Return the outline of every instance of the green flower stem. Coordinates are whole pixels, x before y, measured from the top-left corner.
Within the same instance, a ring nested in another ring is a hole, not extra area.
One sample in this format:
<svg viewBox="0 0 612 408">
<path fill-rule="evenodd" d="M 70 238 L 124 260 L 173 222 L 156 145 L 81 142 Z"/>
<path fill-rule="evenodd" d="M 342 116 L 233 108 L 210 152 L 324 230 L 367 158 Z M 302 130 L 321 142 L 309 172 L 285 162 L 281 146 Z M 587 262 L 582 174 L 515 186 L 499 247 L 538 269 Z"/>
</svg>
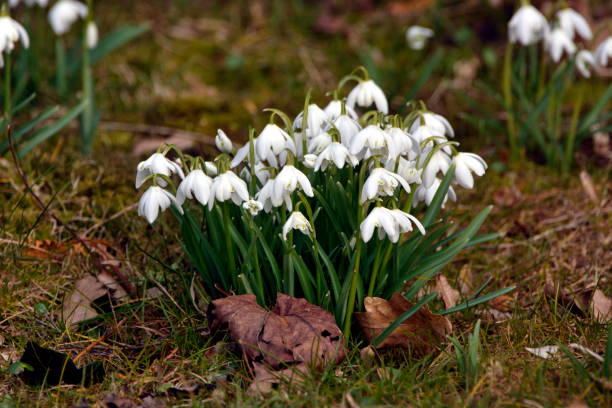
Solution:
<svg viewBox="0 0 612 408">
<path fill-rule="evenodd" d="M 511 161 L 516 161 L 518 158 L 518 150 L 516 138 L 516 134 L 515 119 L 512 111 L 513 107 L 512 98 L 512 51 L 513 47 L 510 43 L 506 48 L 503 72 L 503 88 L 504 100 L 507 112 L 507 127 L 509 146 L 510 144 Z"/>
<path fill-rule="evenodd" d="M 374 265 L 368 288 L 367 296 L 372 296 L 375 287 L 375 283 L 378 273 L 380 265 L 380 260 L 382 249 L 382 245 L 380 239 L 377 244 L 377 250 L 373 266 Z"/>
<path fill-rule="evenodd" d="M 84 39 L 82 64 L 82 87 L 83 91 L 82 96 L 83 100 L 87 102 L 84 107 L 81 119 L 82 121 L 82 149 L 85 154 L 88 154 L 91 149 L 93 142 L 93 112 L 94 108 L 93 103 L 93 87 L 92 85 L 89 49 L 87 46 L 85 38 L 86 35 L 84 30 Z"/>
<path fill-rule="evenodd" d="M 67 99 L 67 90 L 66 67 L 66 55 L 64 42 L 62 37 L 58 36 L 55 42 L 56 66 L 56 73 L 57 89 L 61 100 L 64 101 Z"/>
<path fill-rule="evenodd" d="M 574 108 L 571 121 L 570 130 L 567 140 L 565 148 L 565 159 L 562 165 L 563 173 L 567 174 L 570 170 L 573 158 L 574 146 L 578 122 L 583 101 L 585 87 L 586 83 L 584 81 L 579 85 L 578 94 L 576 100 L 574 104 Z"/>
<path fill-rule="evenodd" d="M 10 121 L 12 115 L 11 90 L 11 64 L 10 53 L 6 51 L 5 56 L 5 73 L 4 94 L 5 98 L 4 99 L 4 114 L 6 119 Z"/>
<path fill-rule="evenodd" d="M 223 213 L 225 237 L 226 241 L 226 246 L 228 258 L 228 267 L 230 271 L 232 278 L 232 283 L 237 287 L 235 259 L 230 231 L 231 218 L 230 217 L 229 210 L 230 202 L 223 203 Z"/>
<path fill-rule="evenodd" d="M 360 260 L 362 244 L 362 239 L 358 236 L 356 246 L 356 254 L 355 263 L 352 274 L 352 280 L 348 299 L 347 312 L 345 317 L 344 328 L 343 335 L 344 333 L 345 340 L 349 338 L 351 326 L 352 316 L 354 310 L 356 294 L 357 284 L 359 273 Z"/>
<path fill-rule="evenodd" d="M 249 225 L 251 232 L 251 238 L 256 246 L 253 254 L 253 258 L 258 289 L 258 294 L 260 298 L 260 304 L 265 304 L 264 288 L 262 275 L 258 260 L 257 241 L 255 230 L 256 226 L 252 215 L 248 214 L 247 216 L 249 219 Z"/>
</svg>

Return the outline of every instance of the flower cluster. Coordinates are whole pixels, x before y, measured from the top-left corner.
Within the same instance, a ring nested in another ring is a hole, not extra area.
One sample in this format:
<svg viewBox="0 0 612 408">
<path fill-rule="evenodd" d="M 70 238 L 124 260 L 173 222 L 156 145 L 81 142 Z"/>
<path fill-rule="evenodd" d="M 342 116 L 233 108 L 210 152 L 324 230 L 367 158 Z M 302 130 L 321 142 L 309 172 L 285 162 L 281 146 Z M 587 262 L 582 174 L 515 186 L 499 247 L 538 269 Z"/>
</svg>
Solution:
<svg viewBox="0 0 612 408">
<path fill-rule="evenodd" d="M 424 234 L 423 226 L 408 211 L 422 202 L 429 206 L 442 178 L 453 164 L 455 184 L 472 189 L 474 182 L 472 173 L 482 176 L 487 168 L 485 161 L 476 154 L 457 151 L 453 128 L 445 118 L 422 107 L 404 118 L 388 114 L 388 101 L 381 88 L 366 76 L 356 79 L 357 83 L 345 101 L 332 99 L 324 109 L 311 103 L 291 121 L 285 114 L 277 110 L 271 110 L 271 122 L 256 136 L 236 151 L 225 133 L 219 129 L 216 139 L 217 148 L 223 153 L 215 160 L 216 166 L 212 172 L 202 159 L 183 156 L 177 163 L 165 157 L 172 147 L 159 151 L 138 165 L 137 188 L 146 180 L 153 180 L 150 189 L 157 191 L 166 186 L 170 176 L 176 173 L 180 178 L 175 198 L 170 194 L 143 194 L 139 210 L 152 223 L 158 213 L 149 209 L 156 206 L 163 211 L 172 202 L 178 204 L 179 211 L 186 199 L 194 199 L 210 210 L 216 205 L 229 200 L 254 216 L 260 212 L 291 211 L 300 200 L 297 191 L 305 199 L 314 197 L 313 187 L 318 190 L 325 188 L 320 181 L 346 168 L 363 176 L 360 184 L 359 201 L 364 211 L 375 205 L 360 224 L 361 238 L 365 243 L 372 238 L 372 228 L 378 228 L 380 240 L 386 236 L 393 242 L 397 242 L 401 233 L 411 231 L 413 223 Z M 313 231 L 312 226 L 300 212 L 294 211 L 284 224 L 282 236 L 286 239 L 289 229 L 294 228 L 306 233 Z M 356 108 L 369 108 L 373 104 L 376 108 L 357 120 Z M 451 186 L 447 194 L 448 199 L 455 200 L 455 193 Z M 275 123 L 274 119 L 281 119 L 281 126 Z"/>
<path fill-rule="evenodd" d="M 575 58 L 576 68 L 582 76 L 589 78 L 593 69 L 597 67 L 607 67 L 608 59 L 612 54 L 612 36 L 606 39 L 592 52 L 586 48 L 581 49 L 578 40 L 589 42 L 593 39 L 593 33 L 586 19 L 576 11 L 566 6 L 556 11 L 551 22 L 547 21 L 543 14 L 527 1 L 523 1 L 523 3 L 515 13 L 508 24 L 510 43 L 518 43 L 523 46 L 530 46 L 542 41 L 546 52 L 552 61 L 559 63 L 564 55 L 568 58 Z"/>
</svg>

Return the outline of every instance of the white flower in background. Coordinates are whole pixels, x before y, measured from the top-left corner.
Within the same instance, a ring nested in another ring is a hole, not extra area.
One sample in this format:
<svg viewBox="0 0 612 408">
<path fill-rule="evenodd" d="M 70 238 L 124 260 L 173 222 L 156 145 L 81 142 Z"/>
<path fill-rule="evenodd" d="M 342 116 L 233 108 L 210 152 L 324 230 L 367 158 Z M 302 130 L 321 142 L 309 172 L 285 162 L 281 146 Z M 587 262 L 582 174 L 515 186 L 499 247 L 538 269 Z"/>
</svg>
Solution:
<svg viewBox="0 0 612 408">
<path fill-rule="evenodd" d="M 31 7 L 37 5 L 41 7 L 46 7 L 48 4 L 48 0 L 25 0 L 24 2 L 26 6 Z M 22 0 L 9 0 L 9 7 L 13 8 L 19 5 L 21 1 Z"/>
<path fill-rule="evenodd" d="M 282 229 L 282 234 L 283 240 L 287 240 L 287 235 L 291 229 L 295 229 L 300 231 L 304 234 L 307 235 L 313 232 L 312 226 L 302 213 L 297 211 L 291 213 L 290 217 L 287 220 Z"/>
<path fill-rule="evenodd" d="M 423 169 L 416 167 L 416 160 L 407 160 L 403 157 L 399 157 L 399 162 L 397 166 L 397 171 L 395 171 L 396 164 L 396 160 L 388 161 L 385 167 L 387 170 L 394 171 L 405 180 L 409 184 L 414 184 L 412 183 L 421 184 L 422 182 L 421 177 Z"/>
<path fill-rule="evenodd" d="M 423 184 L 420 185 L 415 189 L 413 205 L 415 207 L 419 203 L 424 201 L 428 207 L 429 206 L 441 183 L 441 179 L 436 178 L 429 189 Z M 454 190 L 452 186 L 450 186 L 443 200 L 442 206 L 443 208 L 449 197 L 452 201 L 456 201 L 456 195 Z"/>
<path fill-rule="evenodd" d="M 591 40 L 593 36 L 590 26 L 583 16 L 574 10 L 568 7 L 557 12 L 557 17 L 559 24 L 572 41 L 577 33 L 582 38 L 586 40 Z"/>
<path fill-rule="evenodd" d="M 311 153 L 318 154 L 324 150 L 328 145 L 332 143 L 332 138 L 330 134 L 326 132 L 323 132 L 308 141 L 308 153 L 313 154 Z"/>
<path fill-rule="evenodd" d="M 278 161 L 276 157 L 278 155 L 286 149 L 289 149 L 292 153 L 296 153 L 295 145 L 293 139 L 283 130 L 275 124 L 267 124 L 256 139 L 255 142 L 255 151 L 259 159 L 268 161 L 269 164 L 275 167 L 278 167 Z M 248 149 L 246 155 L 248 157 Z"/>
<path fill-rule="evenodd" d="M 329 121 L 333 121 L 342 115 L 342 101 L 338 100 L 332 100 L 324 109 L 325 114 L 326 114 Z M 350 107 L 345 105 L 345 111 L 348 116 L 356 121 L 358 118 L 358 116 L 354 109 Z"/>
<path fill-rule="evenodd" d="M 306 195 L 310 197 L 314 196 L 313 190 L 309 180 L 306 175 L 292 165 L 286 165 L 279 173 L 274 180 L 274 187 L 272 193 L 272 203 L 275 207 L 281 205 L 282 201 L 287 202 L 287 198 L 299 187 Z"/>
<path fill-rule="evenodd" d="M 346 105 L 352 109 L 354 108 L 355 104 L 361 107 L 368 107 L 375 103 L 376 109 L 384 114 L 388 114 L 388 103 L 385 95 L 381 88 L 372 80 L 361 80 L 348 95 Z"/>
<path fill-rule="evenodd" d="M 86 33 L 86 42 L 89 49 L 92 49 L 96 47 L 98 43 L 99 39 L 99 33 L 98 28 L 95 22 L 90 20 L 87 24 Z"/>
<path fill-rule="evenodd" d="M 564 52 L 569 56 L 573 55 L 576 51 L 576 46 L 567 33 L 560 27 L 554 27 L 546 36 L 545 43 L 545 47 L 553 61 L 558 64 Z"/>
<path fill-rule="evenodd" d="M 255 174 L 256 178 L 261 182 L 259 183 L 265 184 L 270 177 L 270 172 L 268 168 L 262 163 L 257 163 L 254 167 Z M 251 181 L 251 169 L 250 165 L 243 167 L 240 173 L 240 176 L 247 181 Z"/>
<path fill-rule="evenodd" d="M 431 131 L 432 135 L 439 136 L 445 136 L 450 138 L 454 138 L 455 134 L 453 129 L 450 123 L 446 118 L 441 115 L 431 112 L 422 112 L 417 118 L 411 125 L 409 132 L 412 134 L 419 128 L 423 126 L 427 127 Z"/>
<path fill-rule="evenodd" d="M 597 63 L 600 67 L 607 67 L 609 58 L 612 58 L 612 35 L 602 42 L 597 48 L 594 55 Z"/>
<path fill-rule="evenodd" d="M 159 186 L 152 186 L 144 192 L 140 200 L 138 206 L 138 215 L 145 217 L 150 224 L 152 224 L 158 216 L 160 210 L 165 211 L 171 204 L 175 205 L 181 214 L 183 213 L 181 206 L 173 195 Z"/>
<path fill-rule="evenodd" d="M 233 149 L 232 142 L 222 129 L 218 129 L 217 131 L 217 135 L 215 137 L 215 144 L 218 150 L 222 152 L 223 153 L 231 154 Z"/>
<path fill-rule="evenodd" d="M 441 149 L 439 149 L 433 153 L 429 161 L 423 171 L 422 179 L 424 187 L 428 188 L 432 186 L 437 175 L 440 170 L 445 175 L 451 164 L 451 158 Z M 425 160 L 425 157 L 422 158 Z"/>
<path fill-rule="evenodd" d="M 214 162 L 207 161 L 203 164 L 205 165 L 205 170 L 206 174 L 212 177 L 216 176 L 218 173 L 218 169 Z"/>
<path fill-rule="evenodd" d="M 386 133 L 376 125 L 369 125 L 354 136 L 349 150 L 351 154 L 357 156 L 357 158 L 367 158 L 373 155 L 385 155 L 390 160 L 396 158 L 398 154 L 392 137 Z"/>
<path fill-rule="evenodd" d="M 200 169 L 194 169 L 182 180 L 177 190 L 176 199 L 181 206 L 185 201 L 185 200 L 194 198 L 203 205 L 207 205 L 210 197 L 210 190 L 212 183 L 212 178 L 208 176 Z"/>
<path fill-rule="evenodd" d="M 314 171 L 319 171 L 319 169 L 325 171 L 329 163 L 333 162 L 338 169 L 342 169 L 347 162 L 354 168 L 358 163 L 357 157 L 351 155 L 348 150 L 343 144 L 337 142 L 333 142 L 323 150 L 316 159 L 314 166 Z"/>
<path fill-rule="evenodd" d="M 508 23 L 509 37 L 511 43 L 516 43 L 518 42 L 524 46 L 532 45 L 541 40 L 548 29 L 547 21 L 543 14 L 530 4 L 524 4 L 517 10 Z"/>
<path fill-rule="evenodd" d="M 80 18 L 85 19 L 88 13 L 88 9 L 86 5 L 75 0 L 60 0 L 51 7 L 48 15 L 48 19 L 51 26 L 56 35 L 62 35 L 69 31 L 73 23 Z"/>
<path fill-rule="evenodd" d="M 29 36 L 23 26 L 9 16 L 5 16 L 0 16 L 0 68 L 4 66 L 4 62 L 3 57 L 4 53 L 11 53 L 16 44 L 20 39 L 24 48 L 29 48 Z"/>
<path fill-rule="evenodd" d="M 180 166 L 176 163 L 168 159 L 162 153 L 155 153 L 146 160 L 141 162 L 137 166 L 137 173 L 135 187 L 138 188 L 142 185 L 146 177 L 152 174 L 158 174 L 170 177 L 173 174 L 178 174 L 184 180 L 184 175 Z M 162 179 L 158 179 L 157 182 L 160 186 L 164 187 L 167 183 Z"/>
<path fill-rule="evenodd" d="M 398 209 L 391 210 L 383 207 L 375 207 L 360 225 L 361 235 L 364 242 L 368 242 L 372 237 L 375 228 L 378 228 L 378 236 L 379 240 L 383 240 L 386 234 L 391 242 L 396 243 L 399 239 L 400 233 L 412 231 L 412 223 L 415 223 L 421 234 L 425 235 L 425 230 L 420 222 L 413 216 Z"/>
<path fill-rule="evenodd" d="M 487 165 L 483 158 L 473 153 L 460 152 L 453 158 L 453 162 L 456 166 L 455 171 L 455 179 L 458 184 L 465 188 L 472 189 L 474 183 L 474 179 L 471 173 L 472 172 L 479 176 L 484 175 Z"/>
<path fill-rule="evenodd" d="M 332 122 L 334 127 L 337 129 L 340 135 L 341 141 L 346 147 L 350 147 L 350 145 L 354 137 L 362 128 L 357 121 L 353 119 L 347 115 L 340 115 Z"/>
<path fill-rule="evenodd" d="M 258 201 L 262 203 L 265 212 L 270 212 L 273 206 L 272 200 L 272 196 L 274 188 L 274 179 L 269 179 L 256 194 L 255 197 Z M 285 200 L 288 208 L 292 207 L 291 199 L 287 196 Z"/>
<path fill-rule="evenodd" d="M 211 210 L 214 205 L 215 201 L 222 202 L 226 201 L 230 199 L 238 206 L 249 199 L 248 189 L 246 183 L 231 171 L 227 171 L 214 178 L 210 191 L 210 197 L 208 201 L 208 209 Z"/>
<path fill-rule="evenodd" d="M 579 72 L 583 77 L 587 78 L 591 78 L 591 70 L 596 67 L 596 63 L 595 58 L 591 52 L 587 50 L 580 50 L 576 55 L 576 67 Z"/>
<path fill-rule="evenodd" d="M 407 155 L 410 160 L 414 159 L 420 151 L 418 143 L 409 135 L 401 129 L 396 127 L 389 127 L 384 131 L 393 139 L 395 146 L 398 155 Z"/>
<path fill-rule="evenodd" d="M 231 168 L 237 167 L 239 164 L 248 159 L 250 151 L 250 142 L 246 142 L 242 147 L 238 149 L 235 155 L 230 164 Z M 257 163 L 260 161 L 255 151 L 255 162 Z M 256 144 L 258 138 L 254 138 L 253 142 Z"/>
<path fill-rule="evenodd" d="M 306 168 L 314 169 L 317 159 L 317 155 L 313 154 L 308 154 L 304 155 L 302 162 Z"/>
<path fill-rule="evenodd" d="M 434 36 L 434 31 L 428 28 L 420 26 L 415 25 L 408 28 L 406 32 L 406 38 L 410 48 L 414 50 L 420 50 L 424 48 L 428 39 Z"/>
<path fill-rule="evenodd" d="M 320 134 L 323 130 L 324 125 L 328 122 L 328 117 L 326 113 L 320 108 L 315 104 L 310 104 L 307 109 L 306 130 L 305 134 L 306 134 L 307 139 L 314 137 Z M 294 130 L 301 129 L 304 133 L 304 129 L 302 129 L 304 111 L 301 111 L 294 120 L 293 127 Z"/>
<path fill-rule="evenodd" d="M 244 202 L 242 206 L 246 210 L 253 216 L 255 216 L 263 209 L 263 205 L 262 203 L 258 201 L 253 199 L 249 199 L 249 200 Z"/>
<path fill-rule="evenodd" d="M 400 184 L 408 194 L 410 191 L 410 186 L 401 176 L 386 169 L 382 168 L 374 168 L 364 183 L 361 194 L 360 199 L 361 204 L 378 196 L 390 196 L 394 194 L 395 188 Z"/>
</svg>

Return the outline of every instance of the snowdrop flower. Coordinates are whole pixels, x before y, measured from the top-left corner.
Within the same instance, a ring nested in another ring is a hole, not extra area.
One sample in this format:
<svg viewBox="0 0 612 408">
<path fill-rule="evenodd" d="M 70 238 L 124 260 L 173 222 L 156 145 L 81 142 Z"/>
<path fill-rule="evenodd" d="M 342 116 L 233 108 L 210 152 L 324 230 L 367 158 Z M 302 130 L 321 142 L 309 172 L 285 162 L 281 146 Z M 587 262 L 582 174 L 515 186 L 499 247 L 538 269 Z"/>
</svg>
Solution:
<svg viewBox="0 0 612 408">
<path fill-rule="evenodd" d="M 378 228 L 378 239 L 383 240 L 386 234 L 391 242 L 396 243 L 399 239 L 400 233 L 404 233 L 412 230 L 412 223 L 414 223 L 422 234 L 425 235 L 425 230 L 420 222 L 413 216 L 398 209 L 391 210 L 383 207 L 375 207 L 360 225 L 361 235 L 364 242 L 368 242 L 372 237 L 375 228 Z"/>
<path fill-rule="evenodd" d="M 212 179 L 208 176 L 200 169 L 194 169 L 181 182 L 177 190 L 176 199 L 181 206 L 187 198 L 190 199 L 194 198 L 203 205 L 207 205 L 210 195 L 210 190 L 212 183 Z"/>
<path fill-rule="evenodd" d="M 325 114 L 326 114 L 329 121 L 333 121 L 342 115 L 342 101 L 338 100 L 332 100 L 324 109 Z M 350 107 L 345 105 L 346 116 L 347 115 L 354 120 L 358 120 L 358 116 L 354 109 Z"/>
<path fill-rule="evenodd" d="M 406 160 L 403 156 L 402 158 L 400 155 L 396 173 L 400 176 L 409 184 L 414 184 L 412 183 L 420 184 L 422 183 L 421 176 L 423 169 L 416 167 L 416 160 Z M 394 171 L 396 166 L 396 161 L 387 161 L 385 168 L 391 171 Z"/>
<path fill-rule="evenodd" d="M 548 29 L 546 18 L 536 8 L 529 4 L 523 4 L 516 12 L 508 23 L 509 37 L 511 43 L 520 43 L 524 46 L 532 45 L 540 40 Z"/>
<path fill-rule="evenodd" d="M 473 172 L 477 175 L 480 176 L 484 175 L 487 165 L 483 158 L 473 153 L 460 152 L 452 159 L 456 167 L 455 172 L 455 179 L 458 184 L 465 188 L 469 189 L 473 188 L 474 180 L 471 172 Z"/>
<path fill-rule="evenodd" d="M 269 179 L 262 187 L 257 193 L 255 197 L 258 201 L 262 203 L 264 211 L 268 214 L 274 206 L 279 206 L 282 204 L 282 201 L 276 205 L 274 205 L 272 201 L 272 197 L 274 189 L 275 179 Z M 290 198 L 287 194 L 284 198 L 286 206 L 288 209 L 292 208 L 292 203 Z"/>
<path fill-rule="evenodd" d="M 454 130 L 449 122 L 446 118 L 441 115 L 431 112 L 422 112 L 419 116 L 411 125 L 409 132 L 412 134 L 420 127 L 423 126 L 427 127 L 433 135 L 438 136 L 446 136 L 452 138 L 455 136 Z"/>
<path fill-rule="evenodd" d="M 587 50 L 582 50 L 577 53 L 576 58 L 576 67 L 579 72 L 583 77 L 587 78 L 591 78 L 591 69 L 595 68 L 596 64 L 595 58 L 591 52 Z"/>
<path fill-rule="evenodd" d="M 162 153 L 155 153 L 146 160 L 141 162 L 137 166 L 137 173 L 135 187 L 138 188 L 142 185 L 146 177 L 152 174 L 159 174 L 170 177 L 174 173 L 178 174 L 184 180 L 184 175 L 180 166 L 176 163 L 168 159 Z M 164 187 L 166 183 L 162 178 L 157 181 L 160 186 Z"/>
<path fill-rule="evenodd" d="M 420 151 L 420 149 L 417 142 L 412 139 L 413 138 L 401 129 L 396 127 L 389 127 L 384 131 L 393 139 L 398 155 L 407 155 L 410 159 L 414 159 Z"/>
<path fill-rule="evenodd" d="M 274 187 L 272 193 L 272 202 L 274 206 L 279 206 L 283 201 L 287 202 L 286 197 L 288 197 L 299 187 L 306 195 L 310 197 L 314 196 L 313 190 L 309 180 L 306 175 L 292 165 L 285 165 L 274 180 Z"/>
<path fill-rule="evenodd" d="M 248 189 L 246 183 L 231 171 L 227 171 L 213 178 L 212 185 L 210 191 L 210 197 L 208 201 L 208 209 L 211 210 L 214 205 L 215 201 L 223 202 L 231 199 L 236 205 L 240 205 L 243 202 L 249 199 Z"/>
<path fill-rule="evenodd" d="M 86 40 L 87 46 L 90 50 L 91 49 L 95 48 L 98 43 L 99 37 L 98 27 L 94 21 L 90 21 L 87 23 L 86 34 Z"/>
<path fill-rule="evenodd" d="M 237 166 L 248 158 L 250 151 L 250 142 L 246 142 L 242 147 L 238 149 L 235 155 L 230 164 L 231 168 L 237 167 Z M 259 159 L 255 153 L 255 160 L 257 164 L 259 160 Z M 257 138 L 256 137 L 253 141 L 256 145 L 257 139 Z"/>
<path fill-rule="evenodd" d="M 424 201 L 428 207 L 429 206 L 441 183 L 441 179 L 435 177 L 434 181 L 430 187 L 426 187 L 423 183 L 416 188 L 414 195 L 413 207 L 416 207 L 417 204 Z M 442 206 L 443 208 L 449 197 L 452 201 L 456 201 L 456 195 L 454 189 L 450 185 L 447 193 L 443 200 Z"/>
<path fill-rule="evenodd" d="M 576 34 L 586 40 L 591 40 L 593 36 L 589 24 L 583 16 L 571 8 L 567 7 L 557 12 L 557 18 L 560 26 L 567 34 L 572 41 Z"/>
<path fill-rule="evenodd" d="M 344 145 L 337 142 L 333 142 L 325 148 L 316 159 L 314 170 L 319 172 L 319 169 L 325 171 L 329 163 L 333 162 L 338 169 L 342 169 L 347 161 L 353 168 L 359 163 L 356 157 L 351 155 L 348 150 Z"/>
<path fill-rule="evenodd" d="M 276 156 L 278 155 L 286 149 L 289 149 L 292 153 L 296 153 L 295 145 L 293 139 L 283 130 L 275 124 L 267 124 L 259 135 L 255 141 L 255 152 L 260 160 L 266 160 L 272 166 L 277 167 L 278 163 Z M 247 149 L 246 155 L 248 155 L 248 147 Z"/>
<path fill-rule="evenodd" d="M 314 153 L 318 154 L 324 150 L 328 145 L 332 143 L 332 138 L 330 134 L 326 132 L 324 132 L 311 139 L 308 143 L 308 153 Z"/>
<path fill-rule="evenodd" d="M 144 192 L 140 200 L 138 206 L 138 215 L 145 217 L 151 225 L 159 215 L 159 210 L 164 211 L 173 203 L 182 215 L 183 211 L 181 206 L 173 195 L 159 186 L 152 186 Z"/>
<path fill-rule="evenodd" d="M 232 143 L 231 141 L 222 129 L 218 129 L 217 131 L 217 135 L 215 137 L 215 144 L 218 150 L 222 152 L 223 153 L 231 154 L 233 149 Z"/>
<path fill-rule="evenodd" d="M 564 52 L 566 52 L 568 56 L 573 55 L 576 51 L 576 46 L 567 33 L 560 27 L 555 27 L 546 35 L 545 44 L 545 48 L 549 53 L 551 58 L 555 63 L 559 62 Z"/>
<path fill-rule="evenodd" d="M 410 188 L 408 184 L 401 176 L 383 168 L 374 168 L 364 183 L 361 194 L 360 199 L 361 204 L 378 196 L 392 196 L 396 187 L 400 185 L 404 188 L 406 192 L 410 193 Z"/>
<path fill-rule="evenodd" d="M 268 168 L 264 164 L 260 162 L 260 163 L 255 164 L 254 169 L 256 178 L 261 182 L 259 183 L 265 184 L 270 177 L 270 172 Z M 241 170 L 240 176 L 248 181 L 252 180 L 251 179 L 251 166 L 246 166 Z"/>
<path fill-rule="evenodd" d="M 349 94 L 347 98 L 347 107 L 354 108 L 355 104 L 361 107 L 367 107 L 375 103 L 376 109 L 384 114 L 388 114 L 388 102 L 381 88 L 372 80 L 361 80 Z"/>
<path fill-rule="evenodd" d="M 337 129 L 340 135 L 341 141 L 346 147 L 350 147 L 350 145 L 354 137 L 362 128 L 357 121 L 353 119 L 347 115 L 340 115 L 332 122 L 334 127 Z"/>
<path fill-rule="evenodd" d="M 313 154 L 307 154 L 303 156 L 303 161 L 302 161 L 305 167 L 312 169 L 314 168 L 317 160 L 317 155 Z"/>
<path fill-rule="evenodd" d="M 433 37 L 434 33 L 431 29 L 415 25 L 408 28 L 406 32 L 406 38 L 410 48 L 414 50 L 419 50 L 423 49 L 426 43 L 429 38 Z"/>
<path fill-rule="evenodd" d="M 296 211 L 291 213 L 290 217 L 287 220 L 282 229 L 282 234 L 283 240 L 287 241 L 287 235 L 291 229 L 295 229 L 300 231 L 304 234 L 307 235 L 313 232 L 313 228 L 309 222 L 301 212 Z"/>
<path fill-rule="evenodd" d="M 386 133 L 376 125 L 369 125 L 354 136 L 351 142 L 350 153 L 360 158 L 366 158 L 378 154 L 386 155 L 389 160 L 394 159 L 398 154 L 396 150 L 394 142 L 391 136 Z"/>
<path fill-rule="evenodd" d="M 205 161 L 204 166 L 205 164 L 205 170 L 206 174 L 212 177 L 217 176 L 218 172 L 218 168 L 217 167 L 213 162 L 209 161 Z"/>
<path fill-rule="evenodd" d="M 612 36 L 610 36 L 600 44 L 597 48 L 595 52 L 595 59 L 598 65 L 605 68 L 608 64 L 608 59 L 612 57 Z"/>
<path fill-rule="evenodd" d="M 88 13 L 88 9 L 86 5 L 76 0 L 60 0 L 52 6 L 48 15 L 48 19 L 55 34 L 59 36 L 64 34 L 69 31 L 73 23 L 80 18 L 85 19 Z"/>
<path fill-rule="evenodd" d="M 7 15 L 0 15 L 0 68 L 4 66 L 4 62 L 3 57 L 4 53 L 10 53 L 14 48 L 16 44 L 20 39 L 24 48 L 29 48 L 29 36 L 23 26 L 9 16 Z"/>
<path fill-rule="evenodd" d="M 328 117 L 326 113 L 320 108 L 315 104 L 310 104 L 307 109 L 307 119 L 305 132 L 307 138 L 311 138 L 316 136 L 321 133 L 324 126 L 328 122 Z M 303 133 L 305 129 L 302 129 L 304 110 L 297 115 L 294 121 L 293 126 L 294 130 L 301 129 Z"/>
<path fill-rule="evenodd" d="M 431 187 L 439 171 L 440 171 L 445 175 L 451 164 L 451 159 L 443 150 L 439 149 L 433 153 L 423 172 L 423 185 L 427 188 Z"/>
<path fill-rule="evenodd" d="M 242 206 L 246 210 L 253 216 L 255 216 L 263 209 L 263 205 L 262 203 L 258 201 L 253 199 L 249 199 L 249 200 L 244 202 Z"/>
</svg>

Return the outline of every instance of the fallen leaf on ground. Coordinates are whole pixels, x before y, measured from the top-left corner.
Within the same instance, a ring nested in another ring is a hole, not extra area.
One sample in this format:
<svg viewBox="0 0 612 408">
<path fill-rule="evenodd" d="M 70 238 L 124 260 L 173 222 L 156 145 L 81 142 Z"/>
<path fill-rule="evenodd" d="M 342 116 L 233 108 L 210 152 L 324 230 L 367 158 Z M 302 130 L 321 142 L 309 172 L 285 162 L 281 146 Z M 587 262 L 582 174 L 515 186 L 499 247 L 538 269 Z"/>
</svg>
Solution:
<svg viewBox="0 0 612 408">
<path fill-rule="evenodd" d="M 48 348 L 42 347 L 35 342 L 29 341 L 19 362 L 30 366 L 23 370 L 20 376 L 25 383 L 29 385 L 37 385 L 44 384 L 50 386 L 54 386 L 60 384 L 84 384 L 85 386 L 103 381 L 105 375 L 104 368 L 101 362 L 95 362 L 87 365 L 81 368 L 77 368 L 74 362 L 67 355 Z"/>
<path fill-rule="evenodd" d="M 391 347 L 397 347 L 407 350 L 413 350 L 420 354 L 426 354 L 432 351 L 441 340 L 448 334 L 452 332 L 452 323 L 445 317 L 431 313 L 425 305 L 413 315 L 402 323 L 376 347 L 378 348 Z M 394 293 L 390 300 L 374 297 L 366 297 L 364 301 L 366 312 L 354 313 L 368 341 L 372 342 L 400 316 L 415 305 L 399 293 Z"/>
<path fill-rule="evenodd" d="M 580 398 L 576 398 L 566 407 L 569 408 L 589 408 L 588 404 L 586 404 L 586 402 Z"/>
<path fill-rule="evenodd" d="M 465 297 L 468 297 L 472 293 L 474 284 L 473 283 L 473 274 L 469 263 L 465 263 L 462 267 L 459 273 L 458 281 L 460 293 Z"/>
<path fill-rule="evenodd" d="M 106 272 L 102 272 L 96 278 L 92 275 L 88 274 L 76 282 L 74 291 L 65 297 L 60 317 L 66 324 L 71 326 L 83 321 L 96 317 L 101 310 L 106 310 L 110 305 L 113 299 L 117 300 L 126 298 L 127 294 L 123 288 Z"/>
<path fill-rule="evenodd" d="M 591 312 L 593 317 L 597 322 L 602 323 L 608 322 L 612 316 L 612 300 L 605 295 L 601 290 L 595 289 L 591 300 L 590 307 Z"/>
<path fill-rule="evenodd" d="M 612 317 L 612 300 L 608 297 L 599 289 L 589 289 L 574 293 L 564 288 L 555 289 L 555 286 L 551 283 L 547 283 L 544 288 L 546 294 L 551 297 L 556 299 L 562 305 L 570 308 L 571 312 L 585 318 L 588 315 L 587 310 L 589 311 L 594 320 L 600 323 L 608 322 Z"/>
<path fill-rule="evenodd" d="M 525 349 L 529 352 L 539 357 L 544 359 L 548 359 L 555 356 L 558 351 L 559 351 L 559 347 L 557 346 L 551 345 L 553 346 L 544 346 L 533 348 L 526 347 Z"/>
<path fill-rule="evenodd" d="M 585 193 L 590 200 L 595 203 L 599 201 L 597 192 L 592 178 L 586 170 L 582 170 L 579 175 L 580 180 Z"/>
<path fill-rule="evenodd" d="M 278 388 L 280 384 L 290 384 L 297 385 L 302 384 L 309 374 L 306 365 L 302 363 L 282 370 L 274 370 L 264 364 L 254 363 L 254 367 L 255 377 L 252 383 L 250 384 L 248 392 L 252 395 L 259 393 L 264 394 L 268 393 Z"/>
<path fill-rule="evenodd" d="M 345 358 L 346 353 L 343 336 L 331 313 L 302 299 L 298 299 L 279 292 L 275 307 L 272 311 L 267 311 L 257 304 L 254 294 L 237 295 L 215 300 L 210 303 L 207 312 L 210 332 L 214 333 L 227 326 L 231 338 L 238 343 L 247 359 L 252 362 L 265 364 L 274 369 L 278 369 L 303 363 L 309 367 L 320 368 L 330 363 L 337 364 Z"/>
<path fill-rule="evenodd" d="M 440 274 L 436 279 L 436 289 L 440 294 L 443 300 L 446 310 L 455 306 L 460 297 L 460 293 L 450 285 L 446 277 Z"/>
</svg>

